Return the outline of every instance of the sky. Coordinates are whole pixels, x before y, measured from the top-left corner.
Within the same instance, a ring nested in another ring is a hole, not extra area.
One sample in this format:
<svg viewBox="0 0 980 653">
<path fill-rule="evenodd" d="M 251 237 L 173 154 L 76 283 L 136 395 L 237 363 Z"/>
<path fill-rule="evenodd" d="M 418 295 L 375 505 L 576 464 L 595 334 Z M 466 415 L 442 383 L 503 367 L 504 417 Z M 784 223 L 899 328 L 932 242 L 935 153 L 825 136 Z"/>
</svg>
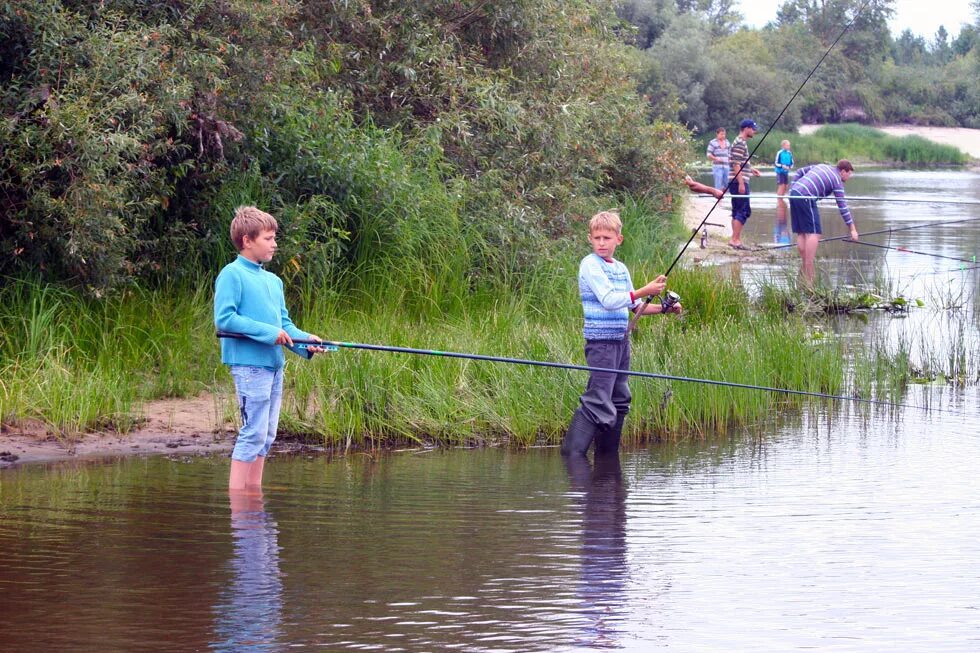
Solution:
<svg viewBox="0 0 980 653">
<path fill-rule="evenodd" d="M 951 38 L 959 33 L 961 24 L 974 22 L 969 0 L 897 0 L 894 5 L 895 13 L 890 23 L 891 32 L 896 36 L 907 28 L 917 35 L 922 36 L 928 41 L 932 40 L 940 25 L 944 25 Z M 740 14 L 744 16 L 746 24 L 753 27 L 761 27 L 774 19 L 781 0 L 738 0 Z"/>
</svg>

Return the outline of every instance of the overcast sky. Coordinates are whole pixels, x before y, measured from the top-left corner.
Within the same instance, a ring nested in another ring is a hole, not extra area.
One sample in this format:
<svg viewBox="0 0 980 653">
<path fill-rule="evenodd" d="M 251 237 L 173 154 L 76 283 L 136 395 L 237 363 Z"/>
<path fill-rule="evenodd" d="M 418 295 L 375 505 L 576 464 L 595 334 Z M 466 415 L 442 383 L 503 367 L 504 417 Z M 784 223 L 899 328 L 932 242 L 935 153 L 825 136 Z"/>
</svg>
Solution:
<svg viewBox="0 0 980 653">
<path fill-rule="evenodd" d="M 895 13 L 890 23 L 893 35 L 897 35 L 907 28 L 915 34 L 925 37 L 928 42 L 933 38 L 939 26 L 943 24 L 952 38 L 959 33 L 961 24 L 974 22 L 969 0 L 897 0 L 894 5 Z M 777 8 L 781 4 L 780 0 L 739 0 L 739 11 L 743 14 L 746 24 L 753 27 L 761 27 L 775 19 Z"/>
</svg>

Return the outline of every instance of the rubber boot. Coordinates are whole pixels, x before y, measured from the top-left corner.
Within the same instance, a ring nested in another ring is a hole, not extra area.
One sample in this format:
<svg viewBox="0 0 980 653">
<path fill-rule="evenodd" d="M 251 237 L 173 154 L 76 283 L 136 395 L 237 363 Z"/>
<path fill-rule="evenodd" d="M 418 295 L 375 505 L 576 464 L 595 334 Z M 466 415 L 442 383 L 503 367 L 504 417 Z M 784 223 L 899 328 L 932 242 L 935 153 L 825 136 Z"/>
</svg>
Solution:
<svg viewBox="0 0 980 653">
<path fill-rule="evenodd" d="M 565 434 L 561 448 L 561 454 L 564 456 L 576 455 L 585 456 L 596 434 L 597 426 L 586 417 L 581 408 L 575 411 L 569 427 Z"/>
<path fill-rule="evenodd" d="M 615 424 L 611 427 L 600 430 L 595 439 L 595 456 L 613 455 L 618 454 L 625 418 L 627 413 L 621 411 L 617 416 Z"/>
</svg>

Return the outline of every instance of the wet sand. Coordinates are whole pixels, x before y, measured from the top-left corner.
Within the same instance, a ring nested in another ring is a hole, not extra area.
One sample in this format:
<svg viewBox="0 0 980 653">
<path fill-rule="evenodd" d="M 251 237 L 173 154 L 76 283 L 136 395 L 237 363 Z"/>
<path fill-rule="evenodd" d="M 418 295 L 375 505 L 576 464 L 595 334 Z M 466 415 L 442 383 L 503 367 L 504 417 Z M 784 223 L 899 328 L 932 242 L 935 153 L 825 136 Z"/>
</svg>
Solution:
<svg viewBox="0 0 980 653">
<path fill-rule="evenodd" d="M 712 210 L 717 200 L 710 197 L 690 194 L 685 197 L 683 217 L 685 226 L 693 231 L 706 220 L 704 225 L 689 246 L 682 261 L 684 265 L 715 265 L 747 260 L 770 259 L 777 252 L 786 252 L 785 248 L 774 250 L 770 247 L 754 245 L 747 239 L 742 240 L 749 250 L 736 250 L 728 245 L 732 235 L 731 224 L 731 201 L 726 197 Z M 705 247 L 701 247 L 701 231 L 706 231 Z"/>
<path fill-rule="evenodd" d="M 235 431 L 233 426 L 219 419 L 220 406 L 211 394 L 203 394 L 198 397 L 160 400 L 144 404 L 141 414 L 143 421 L 139 427 L 127 433 L 107 432 L 79 434 L 58 434 L 42 423 L 30 420 L 4 426 L 0 434 L 0 468 L 26 464 L 145 455 L 204 455 L 229 452 L 234 445 Z"/>
</svg>

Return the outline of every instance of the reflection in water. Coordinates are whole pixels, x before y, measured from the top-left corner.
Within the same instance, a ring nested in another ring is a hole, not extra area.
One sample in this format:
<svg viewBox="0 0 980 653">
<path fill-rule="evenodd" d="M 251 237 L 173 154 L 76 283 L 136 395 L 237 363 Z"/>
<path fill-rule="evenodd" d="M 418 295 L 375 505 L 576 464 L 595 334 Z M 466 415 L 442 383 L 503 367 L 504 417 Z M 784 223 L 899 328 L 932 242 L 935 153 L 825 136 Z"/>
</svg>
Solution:
<svg viewBox="0 0 980 653">
<path fill-rule="evenodd" d="M 579 591 L 586 623 L 582 644 L 595 648 L 616 648 L 622 635 L 623 614 L 628 601 L 625 595 L 625 586 L 627 578 L 626 550 L 626 493 L 623 483 L 619 454 L 596 456 L 594 468 L 585 456 L 569 456 L 565 461 L 572 489 L 582 493 L 583 505 L 581 572 Z"/>
<path fill-rule="evenodd" d="M 270 651 L 281 649 L 282 584 L 279 567 L 278 526 L 266 511 L 261 492 L 230 492 L 231 527 L 234 544 L 234 554 L 228 566 L 232 576 L 230 583 L 221 593 L 214 608 L 216 637 L 210 649 L 220 651 Z"/>
<path fill-rule="evenodd" d="M 791 238 L 788 219 L 789 212 L 786 200 L 779 196 L 776 201 L 776 216 L 773 233 L 774 237 L 773 242 L 776 244 L 791 244 Z"/>
</svg>

